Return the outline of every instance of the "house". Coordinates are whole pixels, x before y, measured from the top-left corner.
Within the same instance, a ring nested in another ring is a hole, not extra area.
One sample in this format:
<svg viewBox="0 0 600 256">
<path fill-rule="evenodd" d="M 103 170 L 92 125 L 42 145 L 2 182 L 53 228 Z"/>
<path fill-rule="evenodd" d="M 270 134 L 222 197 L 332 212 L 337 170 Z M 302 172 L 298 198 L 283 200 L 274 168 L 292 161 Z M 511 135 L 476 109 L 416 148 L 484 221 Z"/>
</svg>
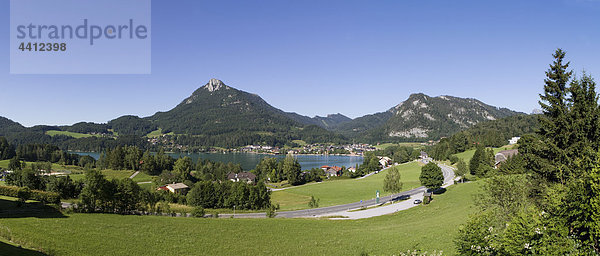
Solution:
<svg viewBox="0 0 600 256">
<path fill-rule="evenodd" d="M 510 149 L 512 150 L 507 150 L 499 151 L 495 156 L 495 168 L 498 168 L 501 163 L 518 154 L 518 149 Z"/>
<path fill-rule="evenodd" d="M 320 167 L 322 168 L 324 172 L 327 177 L 337 176 L 341 176 L 342 174 L 342 168 L 337 166 L 329 166 L 325 165 Z"/>
<path fill-rule="evenodd" d="M 391 158 L 387 157 L 380 157 L 379 163 L 381 164 L 382 168 L 385 168 L 392 164 L 392 162 Z"/>
<path fill-rule="evenodd" d="M 161 186 L 156 189 L 158 191 L 169 191 L 169 188 L 168 190 L 167 185 L 163 185 L 165 186 Z"/>
<path fill-rule="evenodd" d="M 186 185 L 182 183 L 172 183 L 174 184 L 170 184 L 166 185 L 166 187 L 171 193 L 178 194 L 184 194 L 188 191 L 189 187 Z"/>
<path fill-rule="evenodd" d="M 427 159 L 428 158 L 428 154 L 426 152 L 422 151 L 420 153 L 420 158 L 423 159 Z"/>
<path fill-rule="evenodd" d="M 356 168 L 355 167 L 351 167 L 347 169 L 349 170 L 347 171 L 354 173 L 356 172 Z"/>
<path fill-rule="evenodd" d="M 512 145 L 517 144 L 517 143 L 520 138 L 521 137 L 513 137 L 509 140 L 509 144 Z"/>
<path fill-rule="evenodd" d="M 242 181 L 248 183 L 254 183 L 256 180 L 256 175 L 250 172 L 244 172 L 236 173 L 230 172 L 227 177 L 228 177 L 228 179 L 234 182 L 237 182 Z"/>
</svg>

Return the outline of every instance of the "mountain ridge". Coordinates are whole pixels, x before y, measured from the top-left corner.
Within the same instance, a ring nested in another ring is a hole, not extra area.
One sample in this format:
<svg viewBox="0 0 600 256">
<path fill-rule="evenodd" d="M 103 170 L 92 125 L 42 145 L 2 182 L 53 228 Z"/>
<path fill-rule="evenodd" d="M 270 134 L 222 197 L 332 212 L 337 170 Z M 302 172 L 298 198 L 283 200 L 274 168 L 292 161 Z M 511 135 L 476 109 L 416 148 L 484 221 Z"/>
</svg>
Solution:
<svg viewBox="0 0 600 256">
<path fill-rule="evenodd" d="M 170 110 L 143 117 L 128 115 L 122 116 L 109 121 L 105 124 L 85 123 L 78 123 L 71 126 L 53 126 L 48 128 L 38 127 L 38 131 L 53 129 L 77 132 L 95 131 L 102 132 L 110 129 L 116 134 L 142 136 L 158 131 L 163 134 L 186 135 L 185 142 L 205 145 L 218 144 L 222 146 L 237 146 L 255 143 L 282 145 L 294 140 L 303 140 L 311 142 L 344 141 L 345 137 L 354 141 L 367 142 L 438 139 L 487 120 L 491 120 L 521 113 L 505 108 L 494 107 L 472 98 L 463 98 L 446 95 L 432 97 L 422 93 L 413 93 L 405 100 L 385 111 L 366 115 L 352 119 L 340 113 L 310 117 L 291 112 L 286 112 L 271 105 L 258 95 L 234 88 L 217 79 L 212 78 Z M 23 131 L 29 129 L 6 118 L 0 119 L 0 131 Z"/>
</svg>

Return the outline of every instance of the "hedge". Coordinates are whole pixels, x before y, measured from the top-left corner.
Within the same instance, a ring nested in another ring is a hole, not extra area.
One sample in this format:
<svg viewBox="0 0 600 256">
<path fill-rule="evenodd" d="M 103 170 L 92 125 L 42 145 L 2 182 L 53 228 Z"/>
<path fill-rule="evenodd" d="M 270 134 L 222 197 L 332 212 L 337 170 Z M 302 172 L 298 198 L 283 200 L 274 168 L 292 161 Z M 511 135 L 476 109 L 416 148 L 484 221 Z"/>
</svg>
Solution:
<svg viewBox="0 0 600 256">
<path fill-rule="evenodd" d="M 31 190 L 29 199 L 39 201 L 43 203 L 49 203 L 56 204 L 60 203 L 60 194 L 53 192 L 49 192 L 37 190 Z M 19 198 L 19 190 L 23 190 L 28 189 L 24 187 L 8 186 L 0 186 L 0 195 Z"/>
</svg>

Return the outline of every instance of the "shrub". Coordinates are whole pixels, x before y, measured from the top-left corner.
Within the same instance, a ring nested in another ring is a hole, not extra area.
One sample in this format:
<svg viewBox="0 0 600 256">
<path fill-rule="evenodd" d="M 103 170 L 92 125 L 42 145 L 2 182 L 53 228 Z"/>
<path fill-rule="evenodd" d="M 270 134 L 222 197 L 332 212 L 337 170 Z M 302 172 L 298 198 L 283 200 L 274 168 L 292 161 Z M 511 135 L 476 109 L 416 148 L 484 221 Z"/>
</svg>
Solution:
<svg viewBox="0 0 600 256">
<path fill-rule="evenodd" d="M 205 213 L 205 212 L 204 208 L 203 208 L 199 206 L 195 207 L 192 211 L 191 214 L 193 217 L 200 218 L 204 217 Z"/>
<path fill-rule="evenodd" d="M 277 215 L 276 211 L 280 208 L 279 204 L 275 205 L 272 204 L 267 208 L 266 215 L 269 218 L 273 218 Z"/>
<path fill-rule="evenodd" d="M 23 188 L 19 188 L 17 192 L 17 197 L 19 198 L 18 205 L 19 207 L 25 204 L 25 202 L 29 199 L 31 195 L 31 191 L 30 189 L 26 187 L 21 187 Z"/>
<path fill-rule="evenodd" d="M 28 194 L 28 198 L 24 200 L 29 199 L 39 201 L 43 203 L 60 204 L 60 194 L 53 192 L 49 192 L 37 190 L 32 190 L 26 189 L 30 192 L 26 192 L 25 188 L 13 186 L 0 186 L 0 195 L 19 198 Z"/>
</svg>

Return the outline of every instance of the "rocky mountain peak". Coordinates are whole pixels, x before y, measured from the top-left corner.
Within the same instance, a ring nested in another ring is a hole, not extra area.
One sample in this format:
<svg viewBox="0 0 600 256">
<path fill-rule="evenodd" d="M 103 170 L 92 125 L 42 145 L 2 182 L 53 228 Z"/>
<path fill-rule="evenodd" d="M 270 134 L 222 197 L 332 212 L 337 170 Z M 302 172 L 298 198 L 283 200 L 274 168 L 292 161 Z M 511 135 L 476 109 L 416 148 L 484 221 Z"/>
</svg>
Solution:
<svg viewBox="0 0 600 256">
<path fill-rule="evenodd" d="M 226 88 L 226 86 L 222 81 L 218 79 L 213 78 L 209 80 L 209 82 L 203 87 L 206 89 L 211 92 L 213 92 L 222 88 Z"/>
</svg>

